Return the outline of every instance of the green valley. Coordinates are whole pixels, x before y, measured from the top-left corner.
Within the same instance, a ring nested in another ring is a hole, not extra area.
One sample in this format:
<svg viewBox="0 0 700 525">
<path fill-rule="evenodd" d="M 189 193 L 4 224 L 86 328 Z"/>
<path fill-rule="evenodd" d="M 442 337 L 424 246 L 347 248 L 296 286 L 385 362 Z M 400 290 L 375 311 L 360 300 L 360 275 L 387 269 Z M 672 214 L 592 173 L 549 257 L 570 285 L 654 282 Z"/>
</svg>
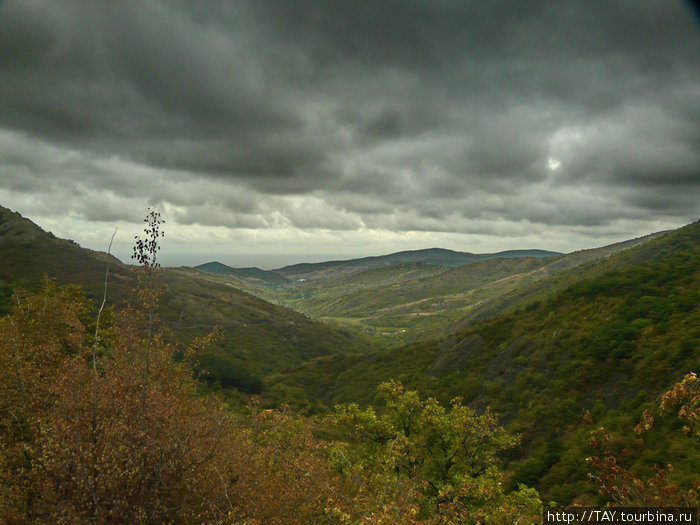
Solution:
<svg viewBox="0 0 700 525">
<path fill-rule="evenodd" d="M 555 282 L 550 279 L 540 287 L 537 283 L 567 269 L 588 264 L 651 239 L 660 234 L 653 234 L 641 238 L 564 255 L 548 255 L 542 251 L 524 251 L 503 252 L 510 256 L 480 256 L 483 260 L 454 267 L 418 262 L 380 266 L 347 276 L 314 279 L 292 282 L 282 286 L 258 286 L 247 290 L 272 302 L 290 307 L 308 315 L 341 326 L 360 328 L 380 346 L 385 347 L 442 335 L 457 328 L 469 320 L 495 314 L 509 308 L 515 297 L 536 295 L 538 290 L 552 290 Z M 351 261 L 344 264 L 352 267 Z"/>
</svg>

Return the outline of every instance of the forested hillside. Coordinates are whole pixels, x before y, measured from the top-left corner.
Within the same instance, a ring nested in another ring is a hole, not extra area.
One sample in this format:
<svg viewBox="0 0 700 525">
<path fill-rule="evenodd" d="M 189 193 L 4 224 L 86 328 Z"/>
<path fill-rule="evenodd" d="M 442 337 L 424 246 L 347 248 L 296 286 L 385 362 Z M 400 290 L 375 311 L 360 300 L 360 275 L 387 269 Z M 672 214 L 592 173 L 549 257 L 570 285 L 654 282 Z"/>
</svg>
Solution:
<svg viewBox="0 0 700 525">
<path fill-rule="evenodd" d="M 272 372 L 277 372 L 302 363 L 310 358 L 337 353 L 365 351 L 366 345 L 361 335 L 333 328 L 286 308 L 276 306 L 242 291 L 220 279 L 187 269 L 164 269 L 161 280 L 165 288 L 159 304 L 159 315 L 175 340 L 183 341 L 202 335 L 216 326 L 223 328 L 224 337 L 210 347 L 200 360 L 208 381 L 248 391 L 260 392 L 263 388 L 262 378 Z M 7 313 L 11 307 L 10 298 L 14 290 L 20 287 L 36 292 L 43 287 L 46 279 L 55 279 L 59 285 L 79 284 L 94 303 L 100 304 L 104 292 L 105 272 L 109 263 L 107 305 L 122 305 L 136 285 L 136 270 L 107 254 L 84 249 L 73 242 L 57 238 L 18 214 L 0 207 L 0 312 Z"/>
<path fill-rule="evenodd" d="M 287 266 L 274 270 L 278 274 L 296 280 L 302 279 L 307 280 L 327 279 L 351 275 L 373 268 L 398 265 L 409 263 L 419 263 L 449 267 L 456 267 L 493 258 L 543 257 L 560 255 L 556 252 L 535 249 L 531 250 L 515 250 L 486 254 L 476 254 L 438 248 L 404 251 L 381 256 L 365 257 L 364 258 L 316 263 L 304 263 Z"/>
<path fill-rule="evenodd" d="M 0 0 L 0 525 L 500 525 L 700 523 L 700 0 L 496 1 L 462 0 L 233 0 L 177 1 Z"/>
<path fill-rule="evenodd" d="M 166 293 L 183 294 L 162 282 L 165 273 L 157 263 L 160 215 L 151 212 L 145 242 L 138 238 L 135 252 L 141 268 L 134 269 L 136 281 L 123 306 L 97 313 L 77 285 L 58 287 L 48 278 L 37 294 L 20 289 L 13 292 L 7 314 L 0 319 L 0 520 L 9 523 L 261 523 L 280 524 L 337 523 L 434 524 L 454 522 L 539 522 L 541 504 L 535 491 L 525 488 L 504 492 L 498 452 L 511 448 L 516 442 L 489 413 L 480 416 L 457 401 L 447 411 L 431 398 L 423 400 L 395 382 L 381 386 L 390 408 L 378 419 L 372 411 L 359 412 L 354 404 L 339 408 L 335 417 L 323 423 L 335 428 L 336 439 L 321 441 L 312 436 L 312 420 L 283 411 L 261 410 L 253 398 L 244 410 L 233 411 L 211 392 L 203 393 L 197 378 L 200 359 L 217 340 L 227 336 L 217 329 L 186 342 L 172 339 L 173 332 L 160 323 L 160 302 Z M 402 422 L 407 412 L 416 415 L 409 426 Z M 369 429 L 372 439 L 362 438 Z"/>
<path fill-rule="evenodd" d="M 581 428 L 581 419 L 586 410 L 611 427 L 631 430 L 634 420 L 659 392 L 699 365 L 700 350 L 700 223 L 695 223 L 585 268 L 554 276 L 550 294 L 544 281 L 539 288 L 542 299 L 524 303 L 518 310 L 473 324 L 447 337 L 396 348 L 363 357 L 332 357 L 315 360 L 294 372 L 276 377 L 286 396 L 295 395 L 301 405 L 305 399 L 325 399 L 328 406 L 338 401 L 376 402 L 375 387 L 382 381 L 392 377 L 446 402 L 458 395 L 477 408 L 492 407 L 513 430 L 523 434 L 523 443 L 513 457 L 516 461 L 514 481 L 537 485 L 546 496 L 565 502 L 585 490 L 584 465 L 576 460 L 585 452 L 586 430 Z M 684 450 L 677 441 L 656 442 L 659 447 L 640 460 L 643 464 L 658 456 L 678 460 L 680 474 L 687 482 L 699 460 L 696 449 Z"/>
</svg>

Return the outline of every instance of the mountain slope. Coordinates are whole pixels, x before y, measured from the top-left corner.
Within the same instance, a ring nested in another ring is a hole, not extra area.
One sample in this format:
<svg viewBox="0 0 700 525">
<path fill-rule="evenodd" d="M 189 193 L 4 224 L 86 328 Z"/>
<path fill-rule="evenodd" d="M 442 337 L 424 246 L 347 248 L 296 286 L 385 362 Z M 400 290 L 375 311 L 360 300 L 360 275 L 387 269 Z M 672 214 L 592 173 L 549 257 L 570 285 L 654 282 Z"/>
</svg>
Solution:
<svg viewBox="0 0 700 525">
<path fill-rule="evenodd" d="M 175 341 L 184 341 L 207 332 L 215 326 L 223 327 L 224 339 L 200 359 L 210 373 L 209 378 L 224 385 L 260 390 L 263 376 L 300 364 L 310 358 L 337 353 L 365 351 L 365 343 L 359 334 L 334 329 L 289 309 L 273 305 L 237 289 L 224 279 L 194 270 L 166 268 L 160 276 L 166 290 L 160 302 L 160 313 L 163 321 L 171 328 Z M 97 302 L 102 298 L 107 260 L 110 264 L 108 292 L 108 304 L 118 304 L 127 298 L 136 284 L 136 268 L 124 264 L 107 254 L 84 249 L 73 242 L 56 238 L 20 215 L 0 206 L 0 311 L 7 311 L 13 289 L 21 286 L 35 291 L 40 289 L 45 278 L 55 278 L 59 284 L 77 283 L 82 286 L 87 296 Z"/>
<path fill-rule="evenodd" d="M 41 286 L 45 277 L 54 278 L 63 283 L 73 282 L 79 275 L 82 284 L 88 294 L 95 300 L 103 287 L 106 265 L 110 263 L 111 297 L 113 301 L 121 300 L 132 278 L 131 270 L 116 258 L 107 254 L 82 248 L 72 241 L 57 238 L 19 214 L 0 206 L 0 312 L 7 311 L 10 297 L 14 288 L 20 286 L 35 291 Z"/>
<path fill-rule="evenodd" d="M 700 221 L 580 269 L 574 268 L 551 277 L 552 291 L 514 311 L 470 324 L 447 338 L 421 342 L 364 356 L 323 357 L 276 379 L 302 403 L 304 398 L 324 398 L 329 405 L 339 401 L 374 402 L 376 384 L 392 377 L 446 402 L 459 395 L 476 407 L 492 406 L 512 430 L 522 433 L 523 442 L 515 463 L 513 481 L 537 485 L 547 497 L 565 503 L 591 488 L 585 481 L 584 463 L 588 430 L 579 424 L 585 411 L 589 409 L 599 423 L 618 430 L 630 430 L 643 409 L 664 389 L 700 364 Z M 650 451 L 639 459 L 640 463 L 655 461 L 672 462 L 677 466 L 679 479 L 688 481 L 700 460 L 699 451 L 685 448 L 679 442 L 663 440 L 649 444 Z M 548 280 L 538 284 L 545 291 Z"/>
<path fill-rule="evenodd" d="M 621 268 L 634 262 L 625 256 L 613 257 L 634 247 L 642 245 L 667 234 L 667 230 L 597 248 L 576 251 L 553 259 L 536 271 L 518 286 L 502 294 L 493 296 L 484 301 L 476 308 L 468 312 L 453 328 L 463 328 L 476 319 L 482 319 L 521 307 L 536 300 L 540 300 L 563 290 L 573 281 L 586 277 L 591 278 L 598 273 L 617 267 Z M 639 263 L 653 254 L 653 244 L 651 249 L 633 252 L 633 255 Z M 606 260 L 608 264 L 599 264 Z"/>
<path fill-rule="evenodd" d="M 400 283 L 433 276 L 448 271 L 450 267 L 420 262 L 409 262 L 393 265 L 376 267 L 346 276 L 337 277 L 296 284 L 295 289 L 305 292 L 319 292 L 330 296 L 378 286 Z"/>
<path fill-rule="evenodd" d="M 505 259 L 495 258 L 466 265 L 446 271 L 434 276 L 420 278 L 409 283 L 401 282 L 366 288 L 341 297 L 335 297 L 330 301 L 324 298 L 305 301 L 303 305 L 310 313 L 318 315 L 353 317 L 367 317 L 379 311 L 413 313 L 446 309 L 443 304 L 433 304 L 451 297 L 455 301 L 464 293 L 488 282 L 494 282 L 509 276 L 531 271 L 543 265 L 543 259 L 535 258 L 523 258 Z M 422 304 L 428 300 L 434 303 L 430 305 Z"/>
</svg>

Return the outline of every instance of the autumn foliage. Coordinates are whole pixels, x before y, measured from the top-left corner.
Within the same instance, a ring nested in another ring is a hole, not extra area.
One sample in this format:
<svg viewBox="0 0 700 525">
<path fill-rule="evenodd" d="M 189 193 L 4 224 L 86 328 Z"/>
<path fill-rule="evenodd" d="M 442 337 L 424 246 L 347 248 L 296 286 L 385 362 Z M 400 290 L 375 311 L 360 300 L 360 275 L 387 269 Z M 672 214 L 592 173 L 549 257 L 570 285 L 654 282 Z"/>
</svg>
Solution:
<svg viewBox="0 0 700 525">
<path fill-rule="evenodd" d="M 39 296 L 15 295 L 15 306 L 11 315 L 0 321 L 0 437 L 2 441 L 0 514 L 8 522 L 112 522 L 117 521 L 144 522 L 181 516 L 198 519 L 223 507 L 214 484 L 213 470 L 225 441 L 230 438 L 228 418 L 213 400 L 203 400 L 195 395 L 195 385 L 186 360 L 174 365 L 172 358 L 173 350 L 158 337 L 147 339 L 139 334 L 139 319 L 131 308 L 122 313 L 105 339 L 110 342 L 93 366 L 91 341 L 84 324 L 87 305 L 75 287 L 59 291 L 50 283 Z"/>
<path fill-rule="evenodd" d="M 50 281 L 39 295 L 15 293 L 12 313 L 0 320 L 0 521 L 11 523 L 363 523 L 508 523 L 514 513 L 536 515 L 539 503 L 534 491 L 503 494 L 495 453 L 513 443 L 491 414 L 478 415 L 456 400 L 448 411 L 432 399 L 421 401 L 415 392 L 405 392 L 398 382 L 381 386 L 389 401 L 385 416 L 353 406 L 340 408 L 332 424 L 346 430 L 347 441 L 325 442 L 314 437 L 312 421 L 287 411 L 262 409 L 251 403 L 247 415 L 234 414 L 216 397 L 200 394 L 193 370 L 197 355 L 217 333 L 181 349 L 171 346 L 149 304 L 158 294 L 135 292 L 135 302 L 116 313 L 106 312 L 101 329 L 95 334 L 90 305 L 77 287 L 58 288 Z"/>
<path fill-rule="evenodd" d="M 181 347 L 158 320 L 159 300 L 163 291 L 157 259 L 162 220 L 153 210 L 146 219 L 145 239 L 136 238 L 134 257 L 139 264 L 138 285 L 127 304 L 116 311 L 106 307 L 104 298 L 97 312 L 76 285 L 60 288 L 49 280 L 38 295 L 15 290 L 10 313 L 0 320 L 0 523 L 102 523 L 359 524 L 481 524 L 540 523 L 542 504 L 536 491 L 522 485 L 510 492 L 500 463 L 504 452 L 517 445 L 519 439 L 502 428 L 493 412 L 478 413 L 456 398 L 447 407 L 392 380 L 378 386 L 385 403 L 381 408 L 339 405 L 331 417 L 311 419 L 284 408 L 269 410 L 253 399 L 245 408 L 234 411 L 212 393 L 203 394 L 197 379 L 198 355 L 221 334 L 216 330 Z M 625 442 L 600 427 L 590 437 L 595 453 L 588 461 L 601 494 L 613 504 L 644 506 L 696 506 L 698 485 L 682 488 L 674 479 L 672 465 L 655 466 L 645 477 L 632 468 Z M 646 436 L 665 415 L 676 414 L 678 432 L 695 448 L 700 437 L 700 391 L 696 374 L 688 374 L 660 397 L 654 409 L 645 411 L 636 433 Z M 110 267 L 104 278 L 106 294 Z"/>
</svg>

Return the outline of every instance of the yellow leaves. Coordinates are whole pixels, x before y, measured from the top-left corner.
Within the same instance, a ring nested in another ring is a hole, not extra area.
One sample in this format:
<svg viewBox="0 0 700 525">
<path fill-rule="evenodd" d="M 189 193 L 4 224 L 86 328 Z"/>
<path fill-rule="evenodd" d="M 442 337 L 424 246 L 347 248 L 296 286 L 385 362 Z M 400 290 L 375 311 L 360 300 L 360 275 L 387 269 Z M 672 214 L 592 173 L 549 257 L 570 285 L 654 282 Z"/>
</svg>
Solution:
<svg viewBox="0 0 700 525">
<path fill-rule="evenodd" d="M 109 521 L 110 515 L 121 520 L 171 521 L 175 511 L 178 516 L 219 516 L 212 505 L 221 506 L 223 490 L 211 470 L 218 462 L 224 473 L 229 472 L 227 456 L 236 444 L 226 416 L 214 404 L 195 398 L 193 388 L 182 388 L 183 384 L 195 385 L 187 370 L 172 364 L 172 350 L 156 336 L 147 342 L 127 322 L 96 376 L 92 373 L 79 349 L 86 334 L 78 316 L 85 314 L 80 295 L 73 289 L 58 291 L 52 285 L 40 295 L 18 297 L 13 315 L 0 321 L 0 364 L 13 362 L 16 366 L 0 367 L 0 444 L 7 460 L 0 464 L 0 479 L 6 487 L 0 521 L 13 514 L 13 509 L 24 509 L 25 516 L 55 515 L 64 520 L 79 522 L 90 516 Z M 12 432 L 6 422 L 21 421 L 22 432 Z M 124 342 L 133 343 L 132 348 L 118 344 Z"/>
<path fill-rule="evenodd" d="M 336 507 L 324 507 L 324 513 L 328 516 L 330 523 L 347 524 L 352 523 L 352 516 L 348 513 L 344 511 L 339 507 L 335 506 Z"/>
<path fill-rule="evenodd" d="M 102 351 L 97 373 L 81 351 L 86 335 L 81 320 L 86 307 L 76 289 L 64 292 L 50 288 L 45 294 L 20 296 L 13 315 L 0 321 L 0 505 L 0 521 L 43 520 L 61 522 L 165 522 L 275 524 L 316 523 L 464 523 L 465 515 L 481 519 L 495 512 L 504 524 L 516 510 L 538 503 L 536 493 L 504 494 L 495 454 L 515 441 L 501 429 L 493 413 L 478 414 L 456 399 L 446 408 L 432 398 L 424 399 L 395 381 L 382 386 L 388 408 L 382 415 L 354 404 L 338 407 L 335 422 L 349 427 L 353 434 L 347 443 L 322 444 L 313 437 L 308 421 L 284 410 L 252 409 L 248 422 L 233 419 L 215 399 L 198 397 L 189 362 L 220 334 L 213 333 L 190 344 L 179 364 L 173 361 L 175 350 L 154 327 L 147 311 L 157 297 L 144 291 L 143 310 L 133 306 L 119 313 L 116 324 L 100 341 Z"/>
<path fill-rule="evenodd" d="M 684 378 L 682 382 L 685 384 L 694 385 L 697 381 L 697 374 L 693 372 L 689 372 Z"/>
<path fill-rule="evenodd" d="M 186 363 L 190 363 L 196 359 L 205 349 L 223 338 L 223 331 L 220 327 L 216 327 L 209 333 L 205 336 L 201 337 L 196 337 L 188 346 L 183 355 L 182 361 Z"/>
<path fill-rule="evenodd" d="M 651 429 L 653 426 L 654 421 L 654 417 L 652 416 L 650 411 L 647 409 L 642 412 L 642 420 L 634 429 L 637 434 L 640 434 Z"/>
<path fill-rule="evenodd" d="M 664 415 L 674 407 L 681 405 L 677 413 L 677 417 L 686 423 L 683 427 L 683 433 L 691 435 L 696 428 L 696 437 L 700 437 L 700 430 L 699 426 L 700 418 L 700 388 L 698 388 L 698 379 L 695 373 L 691 372 L 685 375 L 683 379 L 675 384 L 667 391 L 663 393 L 658 404 L 658 409 L 661 416 Z M 649 410 L 645 410 L 643 414 L 643 421 L 634 429 L 638 433 L 646 431 L 652 428 L 654 419 Z"/>
</svg>

